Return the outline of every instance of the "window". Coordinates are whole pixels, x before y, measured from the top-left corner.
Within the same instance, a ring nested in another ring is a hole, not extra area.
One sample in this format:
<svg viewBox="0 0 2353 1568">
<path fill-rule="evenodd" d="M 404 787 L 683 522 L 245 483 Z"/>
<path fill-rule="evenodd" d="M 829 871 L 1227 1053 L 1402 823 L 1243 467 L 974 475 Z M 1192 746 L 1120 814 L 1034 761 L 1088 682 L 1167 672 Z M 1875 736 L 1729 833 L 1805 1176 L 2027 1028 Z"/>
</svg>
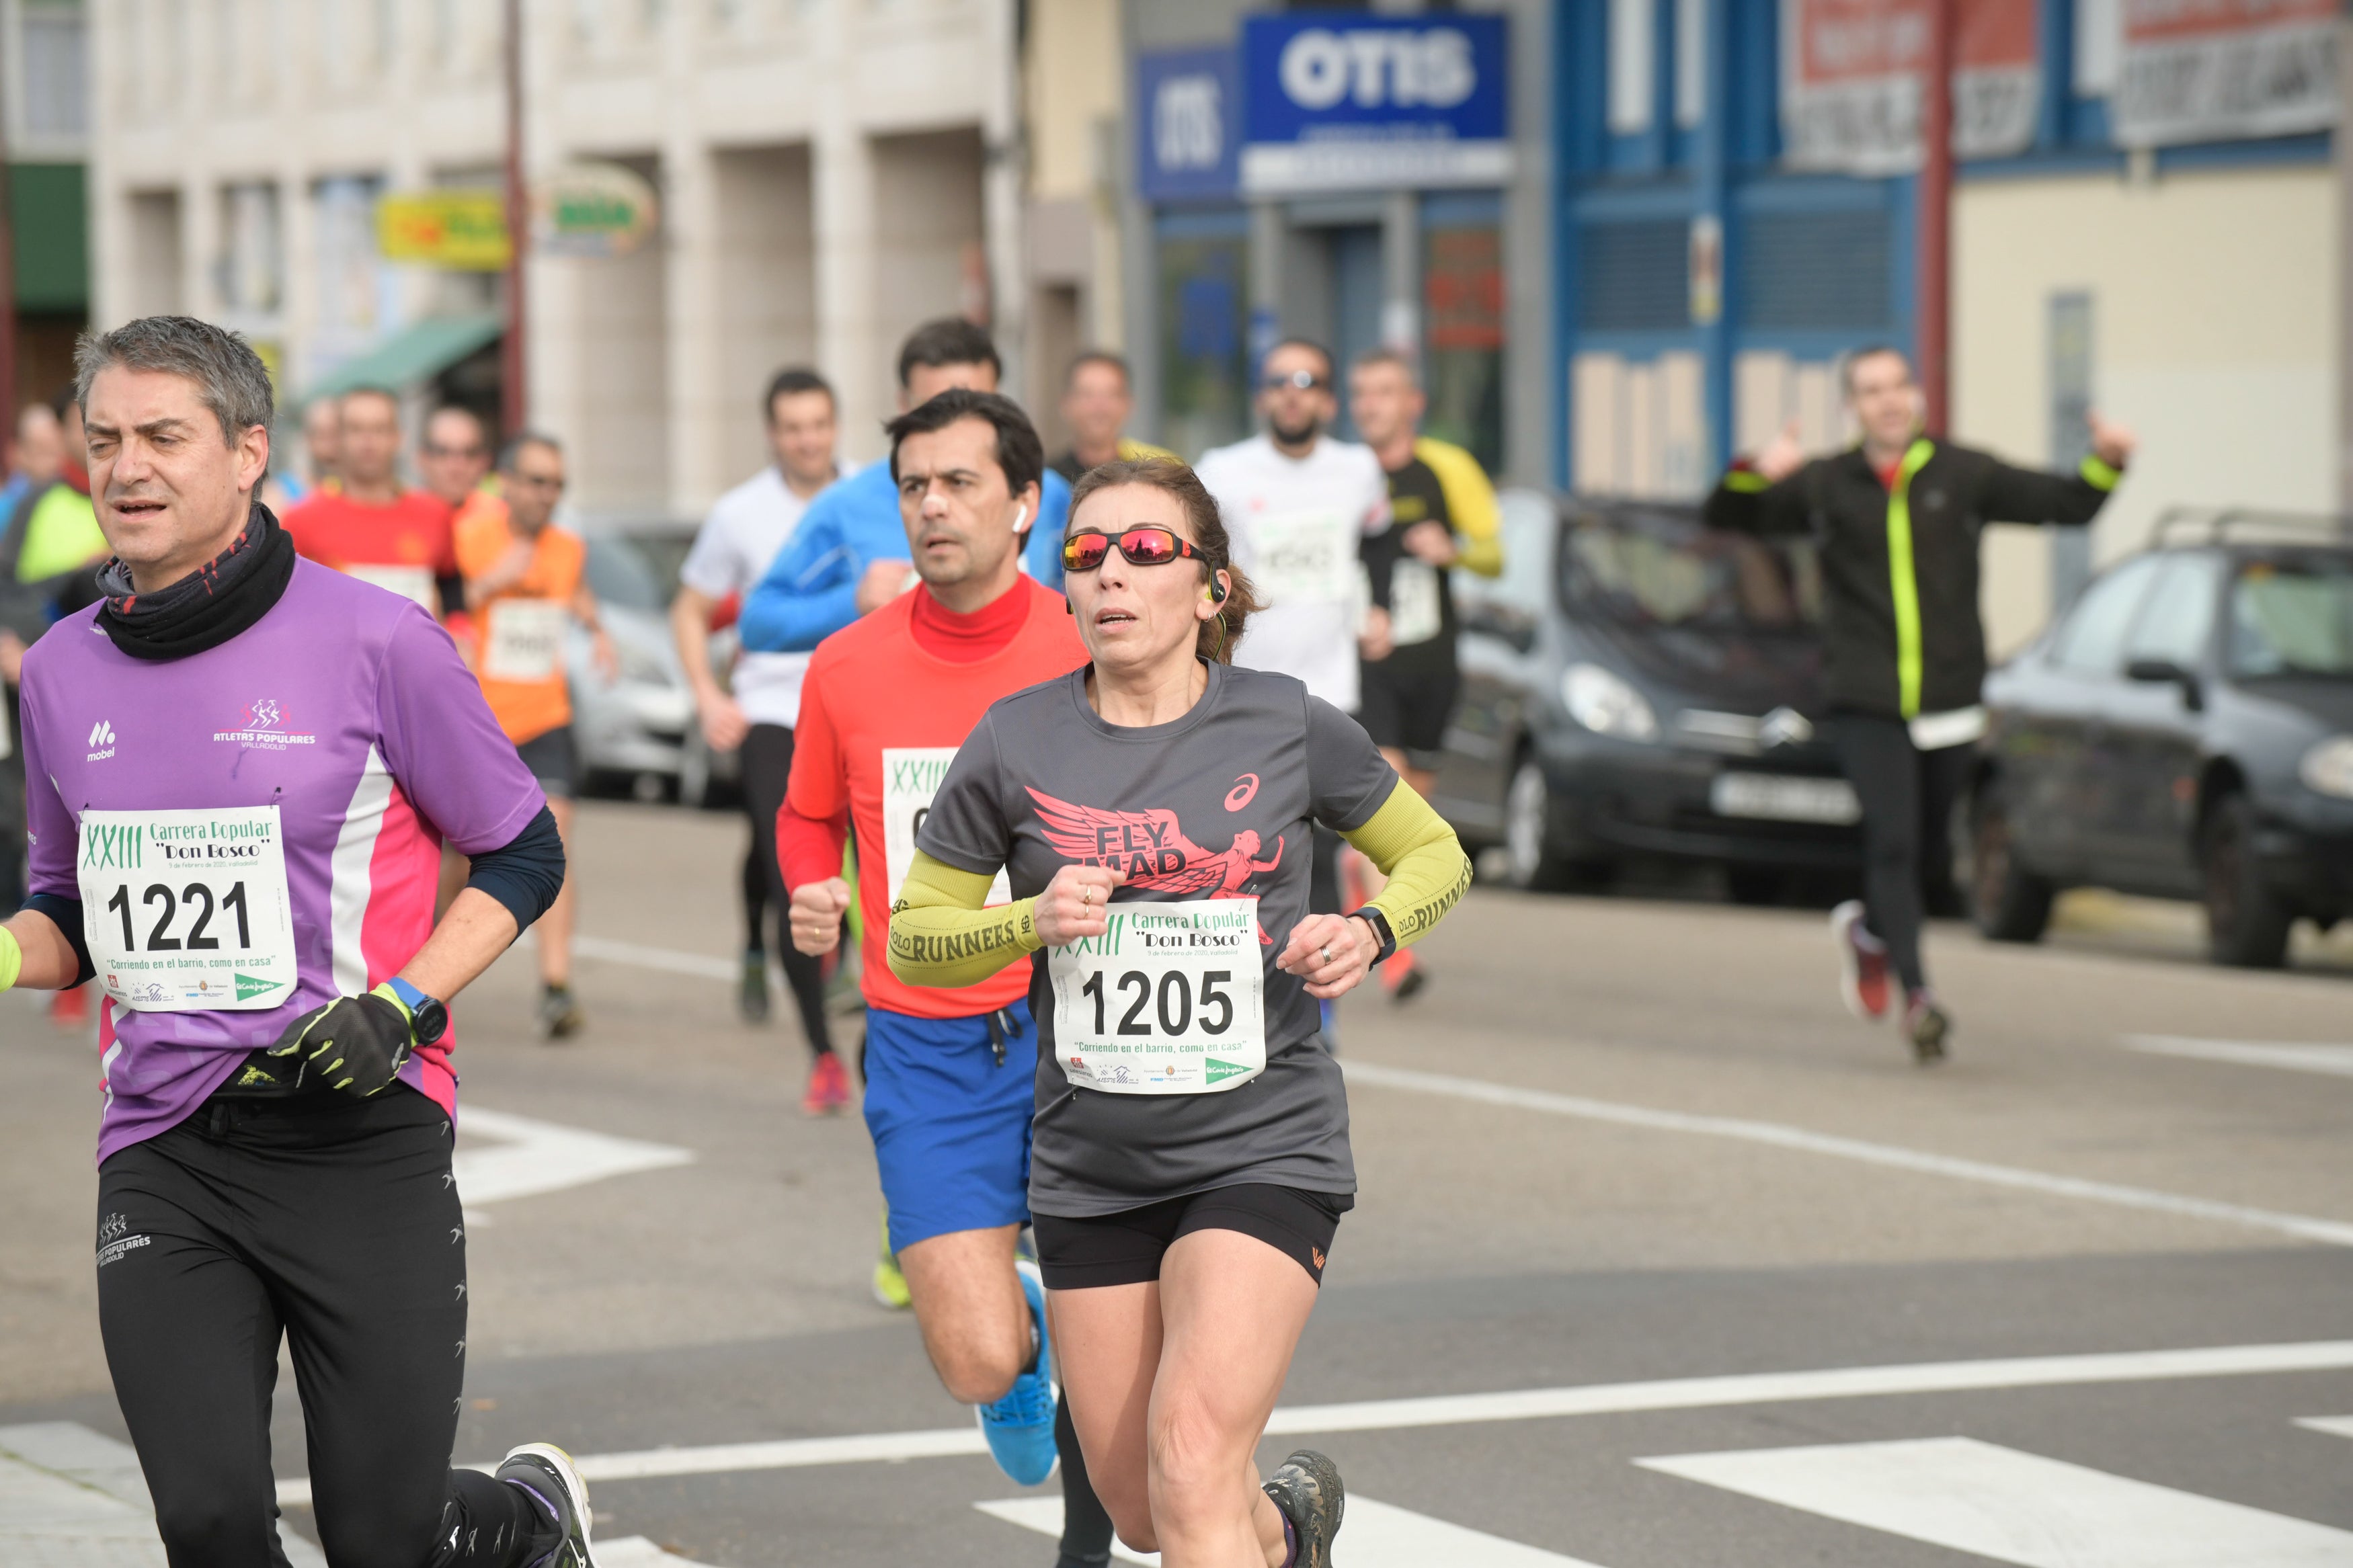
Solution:
<svg viewBox="0 0 2353 1568">
<path fill-rule="evenodd" d="M 1490 224 L 1430 228 L 1424 233 L 1422 268 L 1424 343 L 1423 380 L 1429 401 L 1423 427 L 1430 435 L 1468 448 L 1491 473 L 1502 467 L 1504 304 L 1500 229 Z"/>
<path fill-rule="evenodd" d="M 2122 668 L 2124 639 L 2151 581 L 2158 560 L 2148 555 L 2131 559 L 2093 584 L 2058 633 L 2053 658 L 2059 667 L 2087 674 L 2116 674 Z"/>
<path fill-rule="evenodd" d="M 1607 126 L 1613 134 L 1631 134 L 1647 131 L 1651 124 L 1655 89 L 1656 0 L 1610 0 L 1607 25 L 1609 66 Z"/>
<path fill-rule="evenodd" d="M 275 184 L 259 182 L 225 185 L 222 195 L 224 254 L 222 258 L 220 289 L 224 305 L 232 311 L 268 313 L 277 310 L 283 297 L 283 258 L 278 188 Z"/>
<path fill-rule="evenodd" d="M 2073 90 L 2077 96 L 2093 98 L 2107 96 L 2115 90 L 2119 79 L 2123 22 L 2123 0 L 2076 0 L 2073 27 Z"/>
<path fill-rule="evenodd" d="M 1247 436 L 1251 419 L 1249 376 L 1246 238 L 1236 235 L 1164 236 L 1159 242 L 1161 362 L 1163 412 L 1161 439 L 1176 450 L 1195 454 Z"/>
<path fill-rule="evenodd" d="M 1707 0 L 1677 0 L 1675 17 L 1675 124 L 1685 131 L 1699 126 L 1704 118 L 1707 63 Z"/>
<path fill-rule="evenodd" d="M 31 137 L 78 137 L 87 133 L 86 75 L 87 49 L 84 20 L 79 12 L 26 6 L 22 21 L 24 130 Z"/>
<path fill-rule="evenodd" d="M 2242 676 L 2353 677 L 2353 573 L 2286 563 L 2252 562 L 2242 568 L 2232 590 L 2230 647 L 2232 670 Z"/>
<path fill-rule="evenodd" d="M 2162 660 L 2189 670 L 2203 663 L 2211 639 L 2219 596 L 2221 563 L 2218 558 L 2202 553 L 2167 557 L 2133 626 L 2126 646 L 2125 661 Z"/>
</svg>

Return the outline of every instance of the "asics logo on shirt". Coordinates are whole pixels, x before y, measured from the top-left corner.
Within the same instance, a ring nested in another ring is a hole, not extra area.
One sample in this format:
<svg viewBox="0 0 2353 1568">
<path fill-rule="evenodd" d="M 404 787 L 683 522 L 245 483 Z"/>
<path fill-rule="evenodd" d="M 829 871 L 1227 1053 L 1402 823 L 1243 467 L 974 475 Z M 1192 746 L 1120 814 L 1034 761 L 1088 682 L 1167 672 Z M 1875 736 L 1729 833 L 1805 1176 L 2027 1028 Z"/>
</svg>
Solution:
<svg viewBox="0 0 2353 1568">
<path fill-rule="evenodd" d="M 88 739 L 89 752 L 85 761 L 94 762 L 110 758 L 115 754 L 116 736 L 110 721 L 101 719 L 93 725 Z"/>
</svg>

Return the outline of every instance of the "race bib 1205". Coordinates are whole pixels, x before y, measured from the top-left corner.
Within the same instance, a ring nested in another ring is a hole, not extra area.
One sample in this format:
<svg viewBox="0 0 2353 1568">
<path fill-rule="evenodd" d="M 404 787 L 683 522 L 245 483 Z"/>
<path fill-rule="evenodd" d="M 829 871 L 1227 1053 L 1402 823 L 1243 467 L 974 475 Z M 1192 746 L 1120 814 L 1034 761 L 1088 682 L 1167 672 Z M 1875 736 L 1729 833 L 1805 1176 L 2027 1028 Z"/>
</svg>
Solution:
<svg viewBox="0 0 2353 1568">
<path fill-rule="evenodd" d="M 883 791 L 882 811 L 888 902 L 895 905 L 915 854 L 916 837 L 936 794 L 957 752 L 955 747 L 888 748 L 882 749 Z M 1000 868 L 993 883 L 987 901 L 993 906 L 1011 901 L 1008 874 Z"/>
<path fill-rule="evenodd" d="M 1213 899 L 1168 902 L 1113 902 L 1104 935 L 1050 949 L 1049 970 L 1055 1003 L 1055 1052 L 1067 1079 L 1076 1087 L 1128 1094 L 1194 1094 L 1229 1090 L 1260 1075 L 1266 1063 L 1261 963 L 1257 941 L 1257 900 Z"/>
<path fill-rule="evenodd" d="M 100 984 L 118 1005 L 137 1011 L 169 1012 L 274 1009 L 292 996 L 297 971 L 280 819 L 273 805 L 172 811 L 86 811 L 81 814 L 78 873 L 88 944 Z"/>
</svg>

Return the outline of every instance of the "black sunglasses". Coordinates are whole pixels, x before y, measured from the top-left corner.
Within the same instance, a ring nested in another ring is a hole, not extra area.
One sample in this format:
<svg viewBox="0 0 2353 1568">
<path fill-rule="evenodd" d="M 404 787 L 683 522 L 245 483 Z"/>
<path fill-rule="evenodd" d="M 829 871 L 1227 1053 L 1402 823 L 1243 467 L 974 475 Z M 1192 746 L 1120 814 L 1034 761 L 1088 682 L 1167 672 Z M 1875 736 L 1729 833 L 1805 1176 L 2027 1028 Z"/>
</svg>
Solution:
<svg viewBox="0 0 2353 1568">
<path fill-rule="evenodd" d="M 1304 391 L 1327 386 L 1327 381 L 1306 370 L 1297 370 L 1286 375 L 1267 377 L 1261 384 L 1264 390 L 1274 391 L 1289 388 Z"/>
<path fill-rule="evenodd" d="M 1065 572 L 1091 572 L 1100 567 L 1114 546 L 1129 563 L 1136 565 L 1158 565 L 1182 559 L 1208 560 L 1201 551 L 1169 530 L 1157 527 L 1136 527 L 1113 535 L 1100 530 L 1082 531 L 1066 538 L 1061 548 Z"/>
</svg>

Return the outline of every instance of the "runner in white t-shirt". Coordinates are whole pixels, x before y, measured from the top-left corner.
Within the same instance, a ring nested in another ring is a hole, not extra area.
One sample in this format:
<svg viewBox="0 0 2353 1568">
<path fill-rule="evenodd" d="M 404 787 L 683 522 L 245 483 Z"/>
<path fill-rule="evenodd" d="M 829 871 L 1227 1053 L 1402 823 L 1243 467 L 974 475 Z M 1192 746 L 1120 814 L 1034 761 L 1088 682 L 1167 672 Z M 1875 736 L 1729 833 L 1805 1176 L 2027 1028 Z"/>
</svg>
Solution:
<svg viewBox="0 0 2353 1568">
<path fill-rule="evenodd" d="M 1362 539 L 1388 528 L 1390 519 L 1388 478 L 1372 448 L 1325 435 L 1337 412 L 1332 355 L 1318 343 L 1292 337 L 1278 343 L 1265 358 L 1256 404 L 1266 432 L 1205 454 L 1194 470 L 1217 500 L 1240 564 L 1266 606 L 1250 620 L 1233 663 L 1293 676 L 1304 683 L 1311 694 L 1352 715 L 1360 704 L 1359 633 L 1367 597 L 1359 555 Z M 1309 908 L 1317 914 L 1342 914 L 1337 868 L 1342 844 L 1335 833 L 1317 832 Z"/>
<path fill-rule="evenodd" d="M 695 699 L 703 735 L 713 752 L 738 751 L 752 836 L 742 876 L 746 932 L 739 1005 L 747 1021 L 761 1022 L 769 1015 L 765 928 L 771 905 L 781 926 L 787 905 L 778 869 L 774 827 L 788 779 L 807 653 L 742 653 L 725 687 L 713 673 L 708 645 L 715 613 L 755 586 L 792 536 L 815 496 L 846 470 L 835 461 L 836 405 L 830 386 L 813 370 L 792 368 L 778 373 L 768 387 L 763 410 L 775 461 L 718 499 L 681 569 L 681 586 L 670 610 L 673 632 Z M 849 1102 L 848 1079 L 832 1049 L 825 1012 L 822 961 L 803 955 L 781 936 L 776 946 L 815 1058 L 804 1103 L 810 1115 L 837 1112 Z"/>
</svg>

